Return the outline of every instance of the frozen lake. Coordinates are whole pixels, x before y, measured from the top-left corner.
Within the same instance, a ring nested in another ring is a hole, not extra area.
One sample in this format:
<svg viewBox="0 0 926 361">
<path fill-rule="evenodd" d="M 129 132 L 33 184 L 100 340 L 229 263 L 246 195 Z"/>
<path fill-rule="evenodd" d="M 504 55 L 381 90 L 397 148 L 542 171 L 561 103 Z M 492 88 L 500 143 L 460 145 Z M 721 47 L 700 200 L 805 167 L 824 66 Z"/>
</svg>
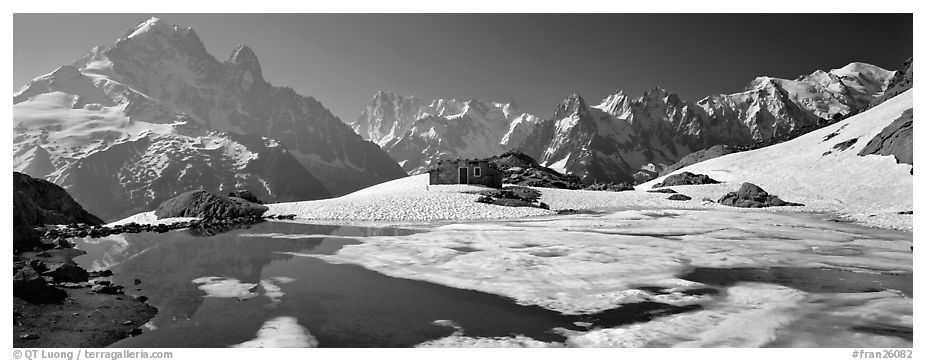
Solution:
<svg viewBox="0 0 926 361">
<path fill-rule="evenodd" d="M 101 239 L 79 240 L 78 247 L 89 253 L 74 260 L 89 268 L 112 268 L 115 282 L 126 286 L 126 294 L 144 294 L 159 311 L 143 335 L 121 341 L 113 347 L 225 347 L 229 346 L 364 347 L 451 346 L 567 346 L 636 347 L 640 346 L 897 347 L 912 346 L 912 234 L 864 227 L 818 215 L 728 211 L 638 210 L 611 213 L 458 224 L 422 224 L 422 230 L 268 222 L 209 236 L 183 231 L 119 235 Z"/>
</svg>

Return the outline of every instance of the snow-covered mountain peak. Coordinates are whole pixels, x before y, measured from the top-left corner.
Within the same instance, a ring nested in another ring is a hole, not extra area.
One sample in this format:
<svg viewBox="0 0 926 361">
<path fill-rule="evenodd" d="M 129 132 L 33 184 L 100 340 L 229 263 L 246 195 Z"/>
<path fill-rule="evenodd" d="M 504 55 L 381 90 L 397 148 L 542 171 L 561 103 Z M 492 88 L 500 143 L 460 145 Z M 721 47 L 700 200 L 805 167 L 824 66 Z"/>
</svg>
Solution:
<svg viewBox="0 0 926 361">
<path fill-rule="evenodd" d="M 80 166 L 92 163 L 101 171 L 134 166 L 133 154 L 151 151 L 146 157 L 164 159 L 160 164 L 170 169 L 191 166 L 181 155 L 192 152 L 204 158 L 216 158 L 212 148 L 186 144 L 188 140 L 211 131 L 224 132 L 215 139 L 243 146 L 260 159 L 252 174 L 269 183 L 261 185 L 275 199 L 305 198 L 347 193 L 374 183 L 404 175 L 400 167 L 375 145 L 365 142 L 314 98 L 298 94 L 290 87 L 275 87 L 261 79 L 261 68 L 255 52 L 247 46 L 236 47 L 224 63 L 214 57 L 191 28 L 182 28 L 153 17 L 131 29 L 114 43 L 96 47 L 72 64 L 35 79 L 14 96 L 14 128 L 18 137 L 14 144 L 21 154 L 15 161 L 17 167 L 44 170 L 36 176 L 46 176 L 62 184 L 92 187 L 99 174 L 81 173 Z M 140 188 L 150 187 L 156 198 L 146 197 L 144 202 L 155 202 L 164 191 L 209 185 L 187 178 L 163 187 L 158 177 L 138 178 Z M 211 183 L 233 186 L 252 169 L 223 167 L 218 161 Z M 103 208 L 129 186 L 124 184 L 110 187 L 105 196 L 88 190 L 77 192 L 77 198 L 95 194 Z M 287 176 L 318 180 L 309 183 L 282 181 Z M 223 158 L 243 165 L 247 157 L 242 154 Z M 45 142 L 42 136 L 54 128 L 55 137 Z M 33 139 L 43 140 L 40 146 L 48 152 L 37 149 Z M 134 198 L 132 206 L 141 206 L 142 198 Z M 47 164 L 49 160 L 55 167 L 33 166 Z M 241 146 L 225 147 L 233 152 Z M 194 172 L 207 173 L 205 167 Z"/>
<path fill-rule="evenodd" d="M 238 45 L 232 52 L 228 60 L 228 63 L 242 70 L 250 71 L 256 79 L 262 79 L 262 73 L 259 61 L 254 51 L 249 47 L 245 45 Z"/>
<path fill-rule="evenodd" d="M 602 100 L 599 105 L 594 107 L 597 108 L 615 117 L 621 117 L 621 114 L 625 112 L 629 107 L 631 100 L 624 90 L 618 90 L 617 92 L 609 95 Z"/>
<path fill-rule="evenodd" d="M 138 24 L 134 29 L 130 29 L 130 33 L 124 38 L 132 38 L 152 33 L 164 33 L 173 30 L 174 27 L 157 17 L 152 17 Z"/>
<path fill-rule="evenodd" d="M 454 98 L 438 98 L 427 102 L 415 97 L 399 95 L 385 91 L 378 91 L 369 101 L 358 119 L 349 125 L 364 138 L 372 141 L 380 146 L 407 171 L 415 173 L 425 170 L 431 163 L 443 158 L 461 158 L 486 157 L 504 152 L 520 144 L 540 120 L 536 116 L 522 112 L 514 101 L 500 102 L 478 98 L 465 98 L 461 100 Z"/>
<path fill-rule="evenodd" d="M 766 76 L 757 77 L 747 84 L 747 86 L 742 90 L 745 92 L 771 88 L 774 87 L 774 81 L 779 79 Z"/>
<path fill-rule="evenodd" d="M 831 70 L 830 73 L 834 74 L 841 77 L 852 76 L 867 75 L 876 78 L 881 78 L 893 76 L 894 71 L 890 71 L 879 67 L 878 66 L 862 62 L 852 62 L 841 68 Z"/>
<path fill-rule="evenodd" d="M 588 115 L 589 111 L 586 102 L 578 92 L 574 92 L 574 93 L 562 101 L 554 110 L 554 119 L 560 119 L 572 116 L 580 116 L 580 117 Z"/>
</svg>

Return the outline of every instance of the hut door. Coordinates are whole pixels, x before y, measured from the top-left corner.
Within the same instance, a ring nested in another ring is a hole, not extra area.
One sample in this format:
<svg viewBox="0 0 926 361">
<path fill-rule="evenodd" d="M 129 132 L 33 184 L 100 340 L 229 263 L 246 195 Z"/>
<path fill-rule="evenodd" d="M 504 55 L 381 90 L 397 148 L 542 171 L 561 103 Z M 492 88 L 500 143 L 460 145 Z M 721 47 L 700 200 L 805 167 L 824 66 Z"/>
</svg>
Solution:
<svg viewBox="0 0 926 361">
<path fill-rule="evenodd" d="M 468 168 L 464 167 L 463 168 L 459 168 L 459 184 L 468 184 Z"/>
</svg>

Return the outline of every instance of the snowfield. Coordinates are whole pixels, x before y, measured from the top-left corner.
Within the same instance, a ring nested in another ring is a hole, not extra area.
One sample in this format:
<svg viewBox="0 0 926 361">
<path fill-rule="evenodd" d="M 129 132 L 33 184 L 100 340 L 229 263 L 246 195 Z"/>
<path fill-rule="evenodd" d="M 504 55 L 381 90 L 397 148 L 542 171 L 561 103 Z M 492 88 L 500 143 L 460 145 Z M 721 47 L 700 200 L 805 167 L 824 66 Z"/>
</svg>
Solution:
<svg viewBox="0 0 926 361">
<path fill-rule="evenodd" d="M 913 107 L 913 91 L 907 91 L 863 113 L 789 141 L 764 148 L 722 156 L 677 170 L 673 174 L 686 171 L 698 174 L 705 174 L 724 183 L 715 185 L 681 186 L 672 188 L 696 199 L 707 197 L 715 200 L 727 192 L 736 191 L 743 182 L 750 182 L 787 201 L 805 204 L 805 207 L 787 207 L 798 211 L 825 212 L 840 214 L 860 223 L 880 227 L 912 230 L 913 215 L 898 215 L 897 212 L 913 210 L 913 179 L 911 165 L 897 163 L 893 156 L 866 155 L 858 156 L 859 151 L 878 133 L 901 115 L 904 111 Z M 666 177 L 660 177 L 637 187 L 637 189 L 649 189 Z M 856 138 L 851 146 L 841 151 L 833 146 Z"/>
</svg>

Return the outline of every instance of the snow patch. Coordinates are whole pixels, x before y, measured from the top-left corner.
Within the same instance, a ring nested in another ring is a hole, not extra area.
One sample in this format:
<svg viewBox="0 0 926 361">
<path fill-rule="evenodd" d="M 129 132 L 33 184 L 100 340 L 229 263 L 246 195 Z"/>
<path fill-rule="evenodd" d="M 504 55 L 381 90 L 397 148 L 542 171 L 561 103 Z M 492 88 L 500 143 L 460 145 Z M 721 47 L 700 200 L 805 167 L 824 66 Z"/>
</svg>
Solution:
<svg viewBox="0 0 926 361">
<path fill-rule="evenodd" d="M 280 316 L 265 322 L 258 331 L 254 339 L 235 345 L 229 347 L 254 348 L 313 348 L 318 346 L 318 341 L 307 329 L 299 324 L 296 318 L 288 316 Z"/>
<path fill-rule="evenodd" d="M 200 290 L 207 292 L 205 297 L 228 298 L 237 298 L 240 300 L 245 300 L 258 296 L 253 291 L 257 286 L 256 284 L 240 282 L 238 279 L 211 276 L 207 277 L 202 277 L 192 280 L 192 283 L 196 284 Z"/>
</svg>

